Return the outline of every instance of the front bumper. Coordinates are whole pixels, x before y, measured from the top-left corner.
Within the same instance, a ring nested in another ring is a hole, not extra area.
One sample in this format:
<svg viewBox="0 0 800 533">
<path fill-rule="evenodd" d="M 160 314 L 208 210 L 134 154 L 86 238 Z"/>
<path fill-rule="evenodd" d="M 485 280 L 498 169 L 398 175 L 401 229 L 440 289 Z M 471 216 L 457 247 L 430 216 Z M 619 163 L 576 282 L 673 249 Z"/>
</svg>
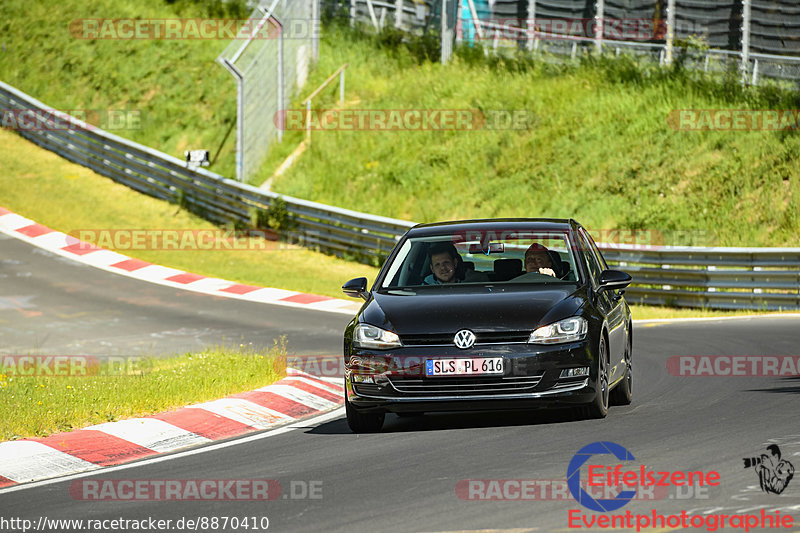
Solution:
<svg viewBox="0 0 800 533">
<path fill-rule="evenodd" d="M 527 409 L 572 406 L 591 402 L 596 394 L 597 365 L 587 341 L 558 345 L 536 345 L 524 343 L 486 346 L 476 346 L 468 350 L 460 350 L 452 346 L 422 347 L 406 347 L 388 351 L 353 350 L 352 354 L 346 354 L 344 363 L 347 397 L 353 407 L 366 412 L 393 412 L 450 411 Z M 503 357 L 504 371 L 502 376 L 429 377 L 425 375 L 425 360 L 441 358 L 466 358 L 471 357 Z M 562 370 L 579 367 L 590 368 L 588 375 L 562 378 Z M 370 375 L 375 383 L 354 383 L 354 375 Z"/>
</svg>

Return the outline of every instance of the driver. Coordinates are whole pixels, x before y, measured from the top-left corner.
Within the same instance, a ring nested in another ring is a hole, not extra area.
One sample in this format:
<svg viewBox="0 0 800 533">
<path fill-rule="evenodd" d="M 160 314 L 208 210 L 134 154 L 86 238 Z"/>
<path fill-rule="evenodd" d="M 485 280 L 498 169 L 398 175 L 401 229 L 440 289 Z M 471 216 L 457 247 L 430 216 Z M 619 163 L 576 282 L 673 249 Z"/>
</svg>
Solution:
<svg viewBox="0 0 800 533">
<path fill-rule="evenodd" d="M 534 243 L 525 251 L 525 256 L 524 265 L 526 272 L 537 272 L 541 274 L 557 277 L 552 262 L 551 258 L 546 247 L 538 243 Z"/>
</svg>

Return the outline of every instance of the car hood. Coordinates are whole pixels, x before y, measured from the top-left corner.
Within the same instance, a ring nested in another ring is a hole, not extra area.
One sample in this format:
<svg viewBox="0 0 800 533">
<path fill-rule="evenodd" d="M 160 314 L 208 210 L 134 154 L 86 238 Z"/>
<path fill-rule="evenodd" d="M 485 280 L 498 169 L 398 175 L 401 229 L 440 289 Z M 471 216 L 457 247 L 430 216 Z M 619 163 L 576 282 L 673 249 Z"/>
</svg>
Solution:
<svg viewBox="0 0 800 533">
<path fill-rule="evenodd" d="M 532 330 L 539 326 L 578 314 L 586 298 L 586 290 L 571 284 L 522 290 L 484 287 L 467 290 L 459 289 L 435 291 L 428 290 L 403 294 L 400 290 L 389 293 L 373 293 L 371 301 L 362 312 L 361 321 L 394 331 L 402 335 L 430 333 L 453 333 L 464 328 L 480 331 L 509 331 Z"/>
</svg>

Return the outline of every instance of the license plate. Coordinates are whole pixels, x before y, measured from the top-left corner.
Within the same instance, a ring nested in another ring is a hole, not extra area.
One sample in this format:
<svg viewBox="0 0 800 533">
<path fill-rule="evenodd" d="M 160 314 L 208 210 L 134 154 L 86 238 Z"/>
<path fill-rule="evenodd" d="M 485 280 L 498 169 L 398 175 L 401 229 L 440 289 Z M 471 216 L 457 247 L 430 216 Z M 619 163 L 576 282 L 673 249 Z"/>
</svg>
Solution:
<svg viewBox="0 0 800 533">
<path fill-rule="evenodd" d="M 449 376 L 493 375 L 502 375 L 504 370 L 502 357 L 495 358 L 466 358 L 438 359 L 426 360 L 426 376 L 436 377 Z"/>
</svg>

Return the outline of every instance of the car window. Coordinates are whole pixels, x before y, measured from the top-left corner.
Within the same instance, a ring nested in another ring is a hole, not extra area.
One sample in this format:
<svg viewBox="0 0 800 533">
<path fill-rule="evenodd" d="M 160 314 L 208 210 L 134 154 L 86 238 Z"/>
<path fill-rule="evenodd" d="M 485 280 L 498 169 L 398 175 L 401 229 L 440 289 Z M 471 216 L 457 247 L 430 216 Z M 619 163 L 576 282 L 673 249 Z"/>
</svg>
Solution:
<svg viewBox="0 0 800 533">
<path fill-rule="evenodd" d="M 579 231 L 579 240 L 582 253 L 579 255 L 584 258 L 584 263 L 591 278 L 591 282 L 594 287 L 598 285 L 601 273 L 603 269 L 596 256 L 592 244 L 594 244 L 587 239 L 587 234 L 583 231 Z"/>
<path fill-rule="evenodd" d="M 386 273 L 380 285 L 381 289 L 400 289 L 410 287 L 427 287 L 452 284 L 526 284 L 573 283 L 577 281 L 576 257 L 565 232 L 547 232 L 516 231 L 499 233 L 483 232 L 469 232 L 458 234 L 447 234 L 407 239 L 386 269 Z"/>
<path fill-rule="evenodd" d="M 589 244 L 590 248 L 598 263 L 604 271 L 609 268 L 608 267 L 603 256 L 590 234 L 586 232 L 584 228 L 580 228 L 580 230 L 584 235 Z"/>
</svg>

